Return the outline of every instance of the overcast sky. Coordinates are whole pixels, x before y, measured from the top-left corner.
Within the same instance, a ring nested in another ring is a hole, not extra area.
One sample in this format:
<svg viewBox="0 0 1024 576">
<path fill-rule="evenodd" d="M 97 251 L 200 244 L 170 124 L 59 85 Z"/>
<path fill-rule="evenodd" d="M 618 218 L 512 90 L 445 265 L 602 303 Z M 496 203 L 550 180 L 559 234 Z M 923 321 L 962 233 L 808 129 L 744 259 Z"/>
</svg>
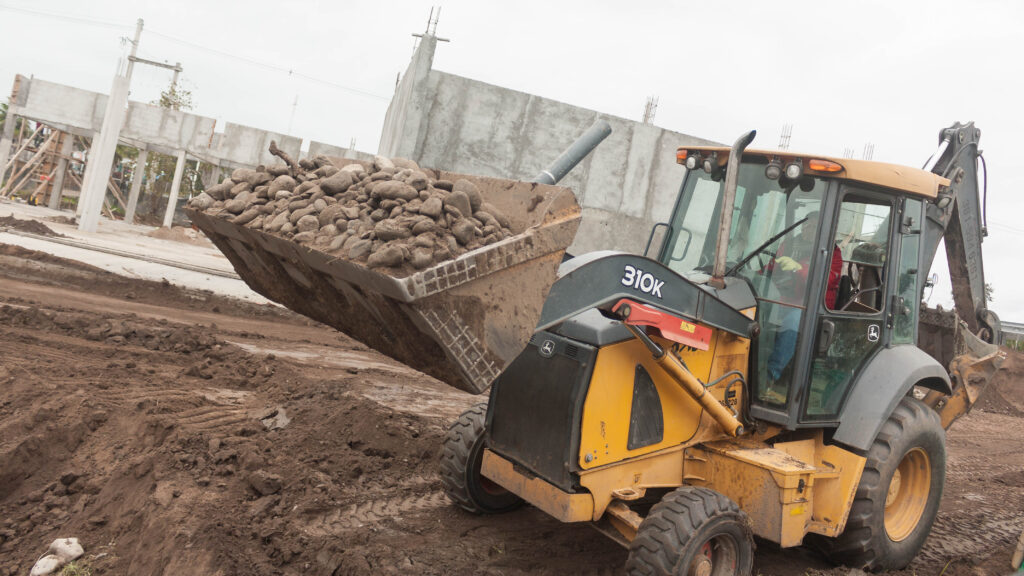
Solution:
<svg viewBox="0 0 1024 576">
<path fill-rule="evenodd" d="M 984 243 L 986 278 L 995 288 L 993 309 L 1007 320 L 1024 321 L 1021 256 L 1024 239 L 1021 144 L 1013 139 L 1024 135 L 1020 99 L 1024 92 L 1023 3 L 1014 1 L 700 2 L 486 2 L 444 0 L 436 34 L 452 41 L 439 44 L 434 63 L 436 69 L 628 118 L 639 119 L 648 95 L 660 98 L 655 125 L 721 142 L 732 142 L 741 131 L 757 128 L 755 147 L 776 147 L 783 123 L 793 124 L 791 149 L 837 155 L 852 147 L 859 157 L 866 143 L 874 144 L 874 159 L 919 167 L 936 147 L 938 130 L 957 120 L 977 122 L 990 173 L 989 236 Z M 343 146 L 355 138 L 358 150 L 375 152 L 389 98 L 412 53 L 415 32 L 424 31 L 432 3 L 408 1 L 218 1 L 0 0 L 0 86 L 11 86 L 15 72 L 105 93 L 138 17 L 145 20 L 139 56 L 183 64 L 183 85 L 192 91 L 197 113 L 229 121 Z M 170 82 L 170 71 L 136 65 L 131 99 L 149 102 Z M 943 277 L 931 302 L 949 302 L 949 280 Z"/>
</svg>

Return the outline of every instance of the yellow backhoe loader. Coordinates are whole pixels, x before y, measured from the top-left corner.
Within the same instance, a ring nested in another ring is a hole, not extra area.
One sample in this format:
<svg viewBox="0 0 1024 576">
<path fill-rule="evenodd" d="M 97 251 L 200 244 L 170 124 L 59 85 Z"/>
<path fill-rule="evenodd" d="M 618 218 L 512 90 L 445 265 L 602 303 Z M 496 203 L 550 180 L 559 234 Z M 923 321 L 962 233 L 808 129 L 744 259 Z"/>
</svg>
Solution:
<svg viewBox="0 0 1024 576">
<path fill-rule="evenodd" d="M 489 400 L 464 413 L 449 429 L 442 451 L 441 476 L 453 502 L 473 513 L 497 514 L 528 503 L 564 522 L 588 522 L 630 550 L 626 569 L 629 574 L 740 575 L 751 572 L 755 535 L 786 548 L 812 542 L 836 562 L 875 571 L 903 568 L 914 558 L 927 536 L 941 501 L 945 467 L 945 428 L 971 407 L 1001 362 L 999 318 L 986 307 L 980 245 L 985 231 L 978 179 L 978 129 L 958 123 L 940 133 L 940 147 L 923 169 L 786 151 L 746 150 L 755 133 L 743 134 L 732 147 L 680 147 L 676 160 L 687 168 L 671 219 L 653 229 L 645 255 L 600 251 L 562 260 L 579 220 L 579 208 L 569 190 L 548 184 L 475 179 L 488 199 L 508 211 L 516 236 L 406 278 L 392 278 L 196 212 L 190 213 L 256 291 L 333 326 L 418 369 L 471 392 L 489 391 Z M 928 270 L 943 239 L 953 282 L 956 313 L 920 306 Z"/>
</svg>

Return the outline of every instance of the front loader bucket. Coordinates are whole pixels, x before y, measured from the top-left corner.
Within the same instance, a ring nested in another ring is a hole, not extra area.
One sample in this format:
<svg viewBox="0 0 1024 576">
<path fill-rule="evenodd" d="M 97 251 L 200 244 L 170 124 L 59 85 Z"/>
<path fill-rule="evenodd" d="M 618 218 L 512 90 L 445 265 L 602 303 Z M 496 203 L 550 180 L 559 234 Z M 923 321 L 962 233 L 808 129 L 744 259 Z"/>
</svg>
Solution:
<svg viewBox="0 0 1024 576">
<path fill-rule="evenodd" d="M 400 279 L 262 231 L 254 230 L 189 208 L 188 213 L 194 225 L 203 231 L 231 262 L 240 277 L 258 293 L 294 311 L 331 326 L 390 357 L 453 386 L 472 393 L 482 393 L 530 339 L 566 248 L 572 243 L 580 220 L 580 209 L 571 190 L 557 186 L 440 172 L 439 178 L 449 180 L 466 179 L 476 183 L 484 198 L 507 215 L 515 235 Z"/>
</svg>

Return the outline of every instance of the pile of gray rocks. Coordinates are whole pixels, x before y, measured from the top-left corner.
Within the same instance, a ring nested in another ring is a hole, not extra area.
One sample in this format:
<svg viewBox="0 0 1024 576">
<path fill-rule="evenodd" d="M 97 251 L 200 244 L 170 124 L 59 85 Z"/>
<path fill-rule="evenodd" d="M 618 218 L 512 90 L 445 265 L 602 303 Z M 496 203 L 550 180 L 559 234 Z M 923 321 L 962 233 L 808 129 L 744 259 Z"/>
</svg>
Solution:
<svg viewBox="0 0 1024 576">
<path fill-rule="evenodd" d="M 191 199 L 189 207 L 249 228 L 276 235 L 342 259 L 361 263 L 371 268 L 390 268 L 389 273 L 413 272 L 459 256 L 468 251 L 497 242 L 512 235 L 508 218 L 492 205 L 484 201 L 476 184 L 464 179 L 452 181 L 436 179 L 433 172 L 421 169 L 411 160 L 376 157 L 370 167 L 357 163 L 336 167 L 325 155 L 296 162 L 271 143 L 271 151 L 286 163 L 254 169 L 236 169 L 228 179 Z"/>
</svg>

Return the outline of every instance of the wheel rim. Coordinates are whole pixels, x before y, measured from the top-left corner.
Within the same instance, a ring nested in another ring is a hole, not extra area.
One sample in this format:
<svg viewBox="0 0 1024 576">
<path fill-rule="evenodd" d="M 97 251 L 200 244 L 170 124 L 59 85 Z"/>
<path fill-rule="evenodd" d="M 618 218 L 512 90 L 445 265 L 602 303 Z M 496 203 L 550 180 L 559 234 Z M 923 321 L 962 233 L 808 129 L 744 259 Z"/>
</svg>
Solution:
<svg viewBox="0 0 1024 576">
<path fill-rule="evenodd" d="M 738 545 L 735 539 L 728 535 L 720 534 L 709 539 L 703 544 L 691 563 L 685 576 L 730 576 L 736 573 L 738 554 Z"/>
<path fill-rule="evenodd" d="M 890 540 L 897 542 L 904 540 L 916 529 L 927 505 L 931 482 L 930 458 L 922 448 L 914 448 L 905 454 L 890 481 L 885 504 L 885 529 Z"/>
</svg>

